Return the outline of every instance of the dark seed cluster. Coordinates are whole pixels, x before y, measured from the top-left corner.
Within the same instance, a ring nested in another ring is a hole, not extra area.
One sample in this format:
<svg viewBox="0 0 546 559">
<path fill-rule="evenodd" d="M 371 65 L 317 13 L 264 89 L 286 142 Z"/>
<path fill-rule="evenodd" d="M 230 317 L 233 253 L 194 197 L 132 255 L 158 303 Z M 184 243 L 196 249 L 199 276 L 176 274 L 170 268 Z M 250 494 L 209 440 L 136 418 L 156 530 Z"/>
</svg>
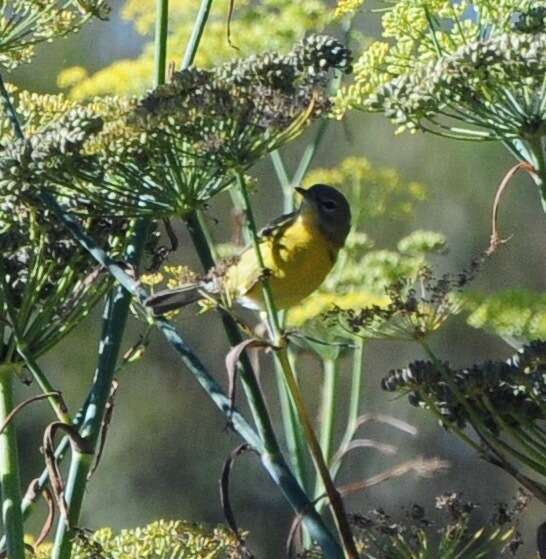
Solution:
<svg viewBox="0 0 546 559">
<path fill-rule="evenodd" d="M 527 426 L 537 421 L 546 419 L 546 341 L 534 341 L 522 348 L 523 349 L 506 361 L 488 361 L 460 369 L 454 369 L 446 362 L 416 361 L 405 368 L 391 371 L 382 381 L 383 389 L 391 392 L 400 391 L 407 393 L 409 400 L 412 405 L 435 409 L 444 424 L 449 427 L 452 423 L 463 429 L 468 423 L 474 424 L 478 416 L 480 423 L 493 433 L 497 434 L 507 429 Z"/>
<path fill-rule="evenodd" d="M 387 559 L 410 559 L 414 557 L 429 556 L 443 557 L 448 549 L 452 557 L 463 557 L 467 559 L 476 559 L 480 557 L 500 558 L 513 556 L 523 542 L 517 528 L 519 517 L 527 506 L 528 498 L 523 492 L 511 504 L 501 503 L 497 505 L 488 525 L 474 531 L 471 527 L 475 522 L 475 512 L 479 507 L 475 504 L 466 500 L 459 493 L 446 493 L 436 498 L 436 509 L 441 511 L 441 518 L 428 519 L 426 508 L 416 503 L 409 507 L 402 507 L 402 514 L 395 516 L 380 508 L 373 510 L 366 514 L 353 514 L 351 520 L 362 557 L 368 559 L 379 557 Z"/>
</svg>

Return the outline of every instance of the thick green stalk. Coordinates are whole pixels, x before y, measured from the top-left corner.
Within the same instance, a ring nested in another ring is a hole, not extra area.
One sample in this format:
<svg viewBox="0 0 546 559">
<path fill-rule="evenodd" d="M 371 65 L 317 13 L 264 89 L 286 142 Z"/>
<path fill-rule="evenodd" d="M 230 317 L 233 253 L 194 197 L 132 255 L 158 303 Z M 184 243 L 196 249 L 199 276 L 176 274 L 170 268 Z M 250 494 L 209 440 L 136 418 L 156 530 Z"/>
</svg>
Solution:
<svg viewBox="0 0 546 559">
<path fill-rule="evenodd" d="M 14 422 L 10 422 L 0 437 L 0 483 L 2 499 L 2 520 L 6 535 L 7 555 L 9 559 L 25 559 L 23 518 L 21 511 L 21 489 L 19 471 L 19 464 L 17 448 L 16 433 Z M 13 409 L 13 387 L 14 367 L 9 364 L 0 365 L 0 423 L 4 422 L 6 418 Z"/>
<path fill-rule="evenodd" d="M 17 445 L 14 422 L 11 422 L 0 436 L 0 485 L 2 496 L 2 516 L 5 532 L 5 540 L 8 559 L 25 559 L 23 516 L 21 504 L 21 489 L 19 471 L 19 461 L 17 453 Z M 13 372 L 10 367 L 4 367 L 0 366 L 0 422 L 4 421 L 13 408 L 12 391 Z M 23 139 L 24 135 L 15 110 L 10 99 L 0 74 L 0 94 L 5 110 L 12 125 L 15 135 L 19 139 Z"/>
<path fill-rule="evenodd" d="M 258 263 L 264 274 L 262 281 L 262 291 L 265 304 L 272 342 L 278 348 L 274 353 L 283 372 L 285 381 L 291 397 L 297 410 L 304 432 L 306 440 L 318 474 L 324 484 L 331 507 L 333 516 L 343 543 L 344 551 L 349 559 L 357 559 L 358 555 L 341 497 L 334 484 L 325 461 L 308 412 L 295 375 L 288 357 L 286 345 L 280 326 L 277 312 L 267 277 L 263 258 L 259 244 L 259 238 L 248 194 L 242 173 L 238 173 L 237 177 L 241 194 L 244 200 L 247 223 Z"/>
<path fill-rule="evenodd" d="M 260 453 L 262 462 L 297 514 L 302 516 L 304 525 L 323 550 L 327 557 L 341 557 L 341 551 L 329 531 L 290 471 L 283 457 L 271 423 L 269 412 L 257 381 L 256 375 L 247 355 L 243 353 L 241 357 L 240 376 L 258 431 L 263 442 L 263 449 Z M 209 269 L 214 266 L 215 260 L 209 244 L 210 240 L 203 223 L 196 214 L 192 213 L 186 217 L 187 227 L 198 255 L 205 270 Z M 243 341 L 239 328 L 231 316 L 220 310 L 223 326 L 230 344 L 233 348 Z"/>
</svg>

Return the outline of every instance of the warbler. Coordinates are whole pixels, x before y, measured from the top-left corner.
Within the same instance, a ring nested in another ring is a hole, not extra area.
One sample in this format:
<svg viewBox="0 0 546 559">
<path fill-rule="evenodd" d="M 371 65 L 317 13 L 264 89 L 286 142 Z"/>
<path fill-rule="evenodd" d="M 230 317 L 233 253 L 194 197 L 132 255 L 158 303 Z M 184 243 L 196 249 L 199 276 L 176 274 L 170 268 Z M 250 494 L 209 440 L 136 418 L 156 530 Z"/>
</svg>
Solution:
<svg viewBox="0 0 546 559">
<path fill-rule="evenodd" d="M 298 209 L 274 220 L 260 232 L 259 245 L 274 301 L 278 309 L 286 309 L 298 303 L 318 288 L 334 265 L 338 252 L 343 246 L 350 229 L 351 221 L 350 206 L 342 193 L 333 187 L 322 184 L 317 184 L 307 189 L 295 187 L 303 199 Z M 144 302 L 157 316 L 207 297 L 220 295 L 223 291 L 230 300 L 250 309 L 263 310 L 264 306 L 261 282 L 264 273 L 259 264 L 255 249 L 248 245 L 235 262 L 222 274 L 213 274 L 196 282 L 157 292 Z"/>
</svg>

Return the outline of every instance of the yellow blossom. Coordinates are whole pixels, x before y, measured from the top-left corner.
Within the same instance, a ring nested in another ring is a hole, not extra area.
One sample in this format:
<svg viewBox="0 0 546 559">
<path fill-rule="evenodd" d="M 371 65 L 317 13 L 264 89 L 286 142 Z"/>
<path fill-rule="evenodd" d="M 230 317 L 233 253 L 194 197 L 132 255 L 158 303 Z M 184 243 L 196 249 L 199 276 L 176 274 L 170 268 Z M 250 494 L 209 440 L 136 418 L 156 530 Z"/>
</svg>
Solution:
<svg viewBox="0 0 546 559">
<path fill-rule="evenodd" d="M 152 287 L 161 284 L 164 280 L 164 276 L 160 273 L 149 273 L 140 275 L 140 280 L 142 284 Z"/>
<path fill-rule="evenodd" d="M 335 11 L 335 17 L 338 18 L 342 17 L 346 15 L 351 14 L 357 11 L 361 8 L 365 1 L 366 0 L 338 0 L 337 5 Z"/>
</svg>

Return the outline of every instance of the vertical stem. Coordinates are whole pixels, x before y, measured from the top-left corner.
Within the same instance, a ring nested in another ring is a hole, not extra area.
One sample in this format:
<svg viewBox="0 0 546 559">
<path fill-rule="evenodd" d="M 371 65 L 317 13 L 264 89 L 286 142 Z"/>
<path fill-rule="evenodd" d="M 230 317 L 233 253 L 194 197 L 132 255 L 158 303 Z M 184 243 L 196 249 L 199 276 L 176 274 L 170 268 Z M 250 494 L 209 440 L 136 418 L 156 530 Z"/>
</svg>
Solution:
<svg viewBox="0 0 546 559">
<path fill-rule="evenodd" d="M 360 401 L 362 381 L 364 346 L 364 340 L 359 338 L 353 353 L 353 360 L 350 399 L 345 432 L 340 445 L 341 449 L 346 448 L 351 442 L 356 432 L 358 418 L 360 414 Z M 338 462 L 330 468 L 331 477 L 335 480 L 342 462 Z M 317 508 L 320 512 L 323 505 L 323 500 L 317 504 Z M 315 493 L 315 497 L 319 497 L 319 493 Z"/>
<path fill-rule="evenodd" d="M 543 138 L 537 138 L 529 142 L 529 150 L 533 160 L 535 161 L 529 161 L 535 168 L 537 172 L 532 174 L 533 180 L 540 190 L 541 201 L 544 212 L 546 213 L 546 165 L 543 141 Z"/>
<path fill-rule="evenodd" d="M 350 400 L 345 432 L 339 448 L 344 448 L 349 445 L 355 434 L 358 418 L 360 414 L 360 408 L 363 367 L 364 345 L 364 339 L 358 338 L 356 346 L 353 353 L 353 358 Z M 332 477 L 335 479 L 340 467 L 340 463 L 336 463 L 331 469 Z"/>
<path fill-rule="evenodd" d="M 4 109 L 7 114 L 14 131 L 15 135 L 18 139 L 23 139 L 24 135 L 22 130 L 16 113 L 11 101 L 3 80 L 2 76 L 0 74 L 0 96 L 1 96 Z"/>
<path fill-rule="evenodd" d="M 10 422 L 0 437 L 0 483 L 2 498 L 2 521 L 6 533 L 7 555 L 9 559 L 25 559 L 23 520 L 21 509 L 21 493 L 16 435 L 14 422 Z M 13 408 L 13 388 L 12 384 L 14 373 L 13 367 L 0 364 L 0 424 L 4 421 Z"/>
<path fill-rule="evenodd" d="M 345 553 L 349 559 L 357 559 L 358 555 L 341 497 L 334 484 L 325 461 L 300 389 L 290 362 L 288 358 L 287 349 L 282 334 L 276 309 L 267 277 L 263 277 L 262 281 L 263 295 L 272 337 L 272 343 L 278 347 L 275 356 L 283 372 L 285 381 L 299 415 L 308 445 L 319 476 L 322 480 L 329 498 L 333 516 L 342 540 Z M 248 226 L 259 267 L 265 271 L 265 266 L 259 243 L 259 238 L 250 202 L 242 173 L 238 172 L 237 177 L 241 193 L 244 201 Z"/>
<path fill-rule="evenodd" d="M 336 415 L 336 400 L 339 382 L 338 381 L 339 371 L 337 365 L 337 359 L 329 358 L 323 359 L 323 373 L 324 379 L 322 385 L 322 393 L 320 409 L 320 445 L 327 465 L 330 466 L 330 462 L 333 453 L 334 433 Z M 314 494 L 315 499 L 324 493 L 324 485 L 320 478 L 316 478 Z M 330 469 L 333 480 L 335 477 Z M 319 512 L 321 507 L 317 505 Z"/>
<path fill-rule="evenodd" d="M 364 340 L 358 337 L 353 355 L 353 361 L 351 387 L 350 400 L 347 424 L 347 433 L 349 436 L 348 444 L 353 436 L 355 431 L 357 422 L 360 412 L 360 407 L 362 382 L 364 347 Z"/>
<path fill-rule="evenodd" d="M 322 397 L 320 415 L 321 432 L 320 433 L 320 443 L 323 455 L 327 464 L 330 462 L 334 440 L 334 436 L 336 413 L 336 399 L 339 373 L 336 359 L 328 358 L 323 360 L 323 369 L 324 379 L 322 389 Z"/>
<path fill-rule="evenodd" d="M 192 33 L 185 52 L 182 63 L 182 69 L 188 68 L 192 65 L 209 15 L 213 0 L 202 0 L 200 6 L 192 31 Z"/>
<path fill-rule="evenodd" d="M 289 454 L 289 457 L 297 477 L 306 492 L 310 494 L 310 477 L 306 465 L 306 461 L 305 440 L 300 422 L 284 381 L 284 375 L 277 360 L 275 360 L 275 367 L 277 387 L 281 409 L 281 416 Z M 292 364 L 294 364 L 294 357 L 289 353 L 289 358 Z"/>
<path fill-rule="evenodd" d="M 155 86 L 165 83 L 167 47 L 168 19 L 168 0 L 156 0 L 156 7 L 157 13 L 155 29 L 155 41 L 154 48 L 155 52 L 154 69 Z"/>
</svg>

